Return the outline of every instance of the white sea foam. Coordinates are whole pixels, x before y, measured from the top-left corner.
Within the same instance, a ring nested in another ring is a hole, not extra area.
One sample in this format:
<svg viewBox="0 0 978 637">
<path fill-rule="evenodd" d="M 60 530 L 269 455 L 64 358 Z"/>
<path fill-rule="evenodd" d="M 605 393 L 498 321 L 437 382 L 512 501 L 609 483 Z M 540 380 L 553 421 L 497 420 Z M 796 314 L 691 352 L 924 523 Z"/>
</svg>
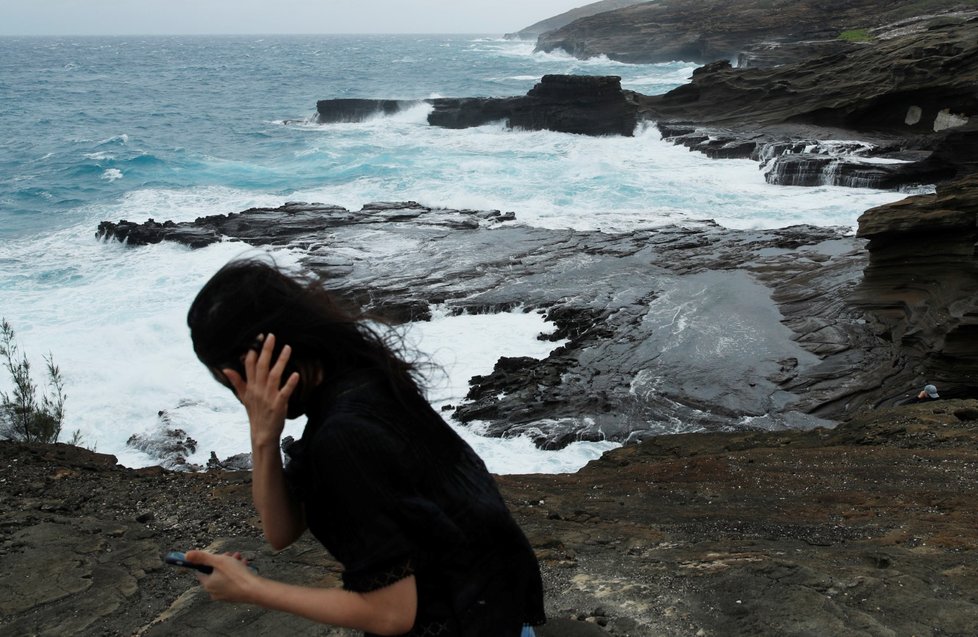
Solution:
<svg viewBox="0 0 978 637">
<path fill-rule="evenodd" d="M 500 123 L 460 131 L 433 128 L 409 119 L 400 122 L 385 118 L 362 124 L 342 124 L 308 129 L 315 148 L 328 148 L 329 156 L 309 159 L 332 165 L 346 157 L 358 163 L 342 165 L 356 177 L 300 190 L 289 198 L 338 204 L 353 209 L 375 200 L 415 200 L 431 206 L 515 211 L 519 223 L 543 227 L 617 232 L 711 218 L 729 228 L 771 228 L 803 223 L 854 227 L 857 216 L 865 209 L 902 198 L 902 193 L 829 187 L 807 188 L 768 185 L 757 163 L 748 159 L 714 160 L 662 140 L 654 126 L 641 126 L 634 137 L 591 137 L 550 132 L 508 130 Z M 363 147 L 363 126 L 370 126 L 374 145 Z"/>
<path fill-rule="evenodd" d="M 100 178 L 103 180 L 111 182 L 116 181 L 123 178 L 123 174 L 121 170 L 115 168 L 111 168 L 104 171 Z"/>
<path fill-rule="evenodd" d="M 37 370 L 44 369 L 42 356 L 50 351 L 64 374 L 68 397 L 65 436 L 78 429 L 84 440 L 101 452 L 114 454 L 126 466 L 144 466 L 157 460 L 125 445 L 130 435 L 152 433 L 160 427 L 160 411 L 165 413 L 169 426 L 181 428 L 199 444 L 189 461 L 204 464 L 213 450 L 221 458 L 248 450 L 247 424 L 242 409 L 230 393 L 216 383 L 194 357 L 185 324 L 185 310 L 204 281 L 229 259 L 256 251 L 240 243 L 226 242 L 195 251 L 167 243 L 133 249 L 118 244 L 79 239 L 91 230 L 84 226 L 29 240 L 8 242 L 0 246 L 0 280 L 15 284 L 3 289 L 4 317 L 14 326 L 21 347 Z M 549 329 L 540 314 L 516 311 L 504 314 L 451 317 L 437 311 L 433 322 L 413 325 L 407 332 L 408 341 L 434 363 L 430 396 L 436 407 L 464 399 L 469 376 L 489 373 L 499 355 L 543 357 L 559 343 L 537 340 L 537 335 Z M 494 472 L 573 471 L 616 444 L 579 443 L 559 452 L 540 452 L 528 439 L 488 440 L 461 426 L 459 431 L 481 454 Z M 283 265 L 296 264 L 296 255 L 280 249 L 273 255 Z M 289 422 L 285 434 L 299 436 L 303 423 Z M 66 244 L 74 246 L 68 259 L 64 258 Z M 7 389 L 8 379 L 1 379 L 0 388 Z"/>
<path fill-rule="evenodd" d="M 124 133 L 103 139 L 97 142 L 97 145 L 123 145 L 128 144 L 129 140 L 129 135 Z"/>
<path fill-rule="evenodd" d="M 155 430 L 158 410 L 172 410 L 184 402 L 212 404 L 216 417 L 209 423 L 198 422 L 187 431 L 201 442 L 202 449 L 224 449 L 231 440 L 232 412 L 237 410 L 232 397 L 222 395 L 192 353 L 183 315 L 197 289 L 220 265 L 246 248 L 241 244 L 223 243 L 204 250 L 190 251 L 180 246 L 163 244 L 132 251 L 117 243 L 101 244 L 91 239 L 90 227 L 79 227 L 35 239 L 5 243 L 0 248 L 3 280 L 10 281 L 18 269 L 31 274 L 4 291 L 4 315 L 16 329 L 23 349 L 37 362 L 42 354 L 50 350 L 64 373 L 68 396 L 66 434 L 77 429 L 90 444 L 97 443 L 98 450 L 117 455 L 122 463 L 136 467 L 154 461 L 125 446 L 128 435 Z M 21 264 L 31 262 L 29 270 Z"/>
<path fill-rule="evenodd" d="M 623 78 L 622 83 L 623 87 L 639 90 L 646 89 L 650 87 L 671 86 L 684 84 L 689 81 L 693 71 L 697 67 L 694 65 L 686 65 L 683 63 L 672 63 L 681 65 L 679 67 L 667 73 L 660 72 L 646 76 L 629 78 Z"/>
<path fill-rule="evenodd" d="M 468 378 L 489 373 L 500 356 L 524 356 L 543 358 L 564 342 L 540 341 L 536 335 L 552 332 L 553 326 L 546 323 L 540 313 L 525 313 L 518 309 L 503 314 L 449 316 L 436 311 L 432 321 L 412 324 L 407 338 L 420 351 L 429 356 L 435 367 L 429 382 L 429 398 L 437 409 L 448 404 L 457 405 L 463 401 L 468 391 Z M 528 437 L 493 439 L 478 435 L 478 428 L 464 427 L 450 421 L 495 473 L 555 473 L 573 471 L 610 449 L 621 445 L 611 442 L 577 442 L 559 451 L 539 450 Z"/>
<path fill-rule="evenodd" d="M 221 186 L 201 186 L 187 189 L 169 189 L 147 188 L 127 192 L 118 203 L 92 210 L 89 214 L 92 221 L 125 219 L 134 222 L 141 222 L 151 218 L 158 220 L 191 221 L 201 216 L 237 212 L 254 207 L 275 207 L 283 204 L 286 200 L 280 195 L 249 191 Z"/>
</svg>

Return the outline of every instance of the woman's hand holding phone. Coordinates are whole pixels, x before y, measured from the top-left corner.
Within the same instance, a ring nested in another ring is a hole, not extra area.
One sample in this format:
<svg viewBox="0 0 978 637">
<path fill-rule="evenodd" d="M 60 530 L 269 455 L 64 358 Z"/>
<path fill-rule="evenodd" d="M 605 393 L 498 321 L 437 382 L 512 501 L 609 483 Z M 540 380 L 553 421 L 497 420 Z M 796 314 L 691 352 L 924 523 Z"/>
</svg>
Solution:
<svg viewBox="0 0 978 637">
<path fill-rule="evenodd" d="M 218 555 L 202 551 L 193 550 L 186 553 L 185 559 L 195 570 L 195 575 L 202 586 L 214 600 L 238 602 L 253 602 L 255 589 L 260 585 L 261 579 L 254 568 L 250 566 L 245 558 L 238 552 Z M 210 569 L 210 574 L 205 574 L 201 567 Z"/>
</svg>

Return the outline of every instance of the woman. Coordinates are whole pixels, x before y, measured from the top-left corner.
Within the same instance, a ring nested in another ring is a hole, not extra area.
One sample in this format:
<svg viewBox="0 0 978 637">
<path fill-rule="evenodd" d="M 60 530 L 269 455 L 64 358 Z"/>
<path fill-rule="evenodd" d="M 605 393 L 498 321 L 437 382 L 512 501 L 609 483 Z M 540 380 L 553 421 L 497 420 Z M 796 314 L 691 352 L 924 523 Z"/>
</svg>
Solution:
<svg viewBox="0 0 978 637">
<path fill-rule="evenodd" d="M 188 321 L 195 352 L 219 382 L 233 390 L 248 412 L 253 462 L 252 496 L 267 540 L 277 550 L 289 545 L 308 529 L 344 567 L 342 589 L 295 587 L 257 576 L 236 556 L 189 551 L 186 559 L 212 566 L 213 574 L 197 576 L 214 599 L 246 602 L 377 635 L 455 635 L 491 637 L 533 635 L 529 626 L 545 622 L 539 568 L 531 547 L 509 513 L 484 463 L 427 403 L 412 376 L 413 367 L 394 354 L 380 336 L 342 307 L 318 282 L 291 277 L 267 262 L 245 259 L 227 264 L 203 287 L 189 310 Z M 279 448 L 285 418 L 308 417 L 302 438 L 288 447 L 285 467 Z"/>
</svg>

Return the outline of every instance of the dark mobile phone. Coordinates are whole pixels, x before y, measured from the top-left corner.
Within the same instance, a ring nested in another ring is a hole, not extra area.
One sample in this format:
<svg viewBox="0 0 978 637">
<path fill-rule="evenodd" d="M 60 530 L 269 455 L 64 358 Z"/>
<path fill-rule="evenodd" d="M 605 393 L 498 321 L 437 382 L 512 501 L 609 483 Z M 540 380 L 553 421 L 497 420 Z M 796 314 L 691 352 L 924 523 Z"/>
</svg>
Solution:
<svg viewBox="0 0 978 637">
<path fill-rule="evenodd" d="M 206 565 L 187 561 L 183 552 L 171 551 L 165 555 L 164 560 L 165 563 L 177 566 L 193 569 L 205 574 L 211 574 L 213 571 L 213 567 Z"/>
</svg>

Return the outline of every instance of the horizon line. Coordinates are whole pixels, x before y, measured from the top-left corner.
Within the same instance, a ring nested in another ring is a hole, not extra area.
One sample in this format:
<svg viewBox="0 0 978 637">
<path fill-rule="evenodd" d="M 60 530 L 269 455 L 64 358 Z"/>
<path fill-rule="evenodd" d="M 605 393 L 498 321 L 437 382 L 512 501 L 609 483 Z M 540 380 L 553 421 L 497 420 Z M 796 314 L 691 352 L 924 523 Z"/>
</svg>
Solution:
<svg viewBox="0 0 978 637">
<path fill-rule="evenodd" d="M 444 32 L 420 31 L 403 31 L 401 32 L 262 32 L 208 33 L 92 33 L 0 33 L 0 37 L 21 37 L 25 38 L 38 37 L 230 37 L 253 36 L 372 36 L 401 35 L 412 35 L 443 36 L 449 35 L 462 36 L 502 36 L 518 32 L 478 32 L 474 31 Z"/>
</svg>

